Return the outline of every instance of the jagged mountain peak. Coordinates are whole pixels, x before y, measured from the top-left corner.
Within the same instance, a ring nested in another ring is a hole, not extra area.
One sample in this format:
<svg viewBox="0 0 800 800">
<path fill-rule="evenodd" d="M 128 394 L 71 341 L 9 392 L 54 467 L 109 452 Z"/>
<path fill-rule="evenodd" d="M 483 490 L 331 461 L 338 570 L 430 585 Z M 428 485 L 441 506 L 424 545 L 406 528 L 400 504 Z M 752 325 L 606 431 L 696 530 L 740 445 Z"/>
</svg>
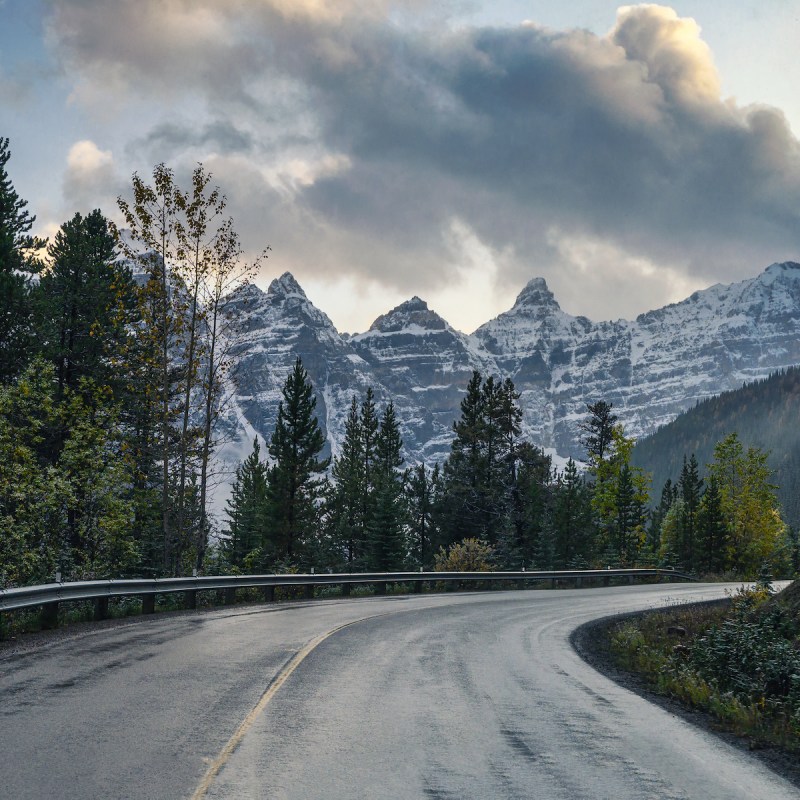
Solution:
<svg viewBox="0 0 800 800">
<path fill-rule="evenodd" d="M 800 263 L 792 261 L 778 262 L 772 264 L 765 269 L 760 278 L 774 278 L 787 277 L 791 279 L 800 279 Z"/>
<path fill-rule="evenodd" d="M 253 287 L 246 290 L 254 300 L 235 310 L 240 326 L 230 378 L 235 390 L 235 405 L 228 418 L 232 437 L 239 436 L 235 459 L 246 455 L 256 432 L 268 441 L 274 426 L 282 385 L 297 355 L 301 355 L 318 397 L 317 409 L 335 455 L 343 437 L 350 400 L 372 386 L 380 402 L 394 398 L 408 461 L 441 461 L 447 454 L 466 385 L 474 370 L 500 378 L 511 377 L 522 396 L 524 437 L 562 456 L 583 457 L 580 427 L 588 403 L 601 399 L 614 403 L 628 435 L 637 436 L 653 431 L 699 400 L 800 363 L 800 264 L 789 261 L 769 266 L 758 275 L 738 283 L 709 287 L 682 301 L 639 316 L 635 321 L 596 322 L 561 311 L 544 278 L 534 278 L 522 289 L 513 308 L 486 323 L 469 337 L 455 330 L 416 296 L 378 317 L 368 331 L 343 339 L 323 312 L 315 308 L 289 272 L 272 282 L 268 295 Z"/>
<path fill-rule="evenodd" d="M 234 291 L 235 296 L 237 300 L 245 299 L 249 301 L 255 301 L 263 299 L 266 293 L 258 286 L 254 282 L 249 282 L 236 288 Z"/>
<path fill-rule="evenodd" d="M 519 294 L 515 302 L 513 309 L 520 310 L 541 309 L 557 311 L 561 310 L 558 302 L 543 277 L 535 277 L 529 281 Z"/>
<path fill-rule="evenodd" d="M 428 307 L 427 302 L 415 296 L 375 319 L 370 327 L 370 331 L 385 333 L 397 332 L 415 326 L 425 330 L 443 330 L 448 327 L 446 321 Z"/>
<path fill-rule="evenodd" d="M 270 284 L 267 292 L 268 296 L 278 297 L 283 298 L 291 296 L 298 296 L 304 300 L 308 299 L 305 293 L 297 281 L 291 273 L 287 271 L 282 274 L 279 278 L 275 278 Z"/>
</svg>

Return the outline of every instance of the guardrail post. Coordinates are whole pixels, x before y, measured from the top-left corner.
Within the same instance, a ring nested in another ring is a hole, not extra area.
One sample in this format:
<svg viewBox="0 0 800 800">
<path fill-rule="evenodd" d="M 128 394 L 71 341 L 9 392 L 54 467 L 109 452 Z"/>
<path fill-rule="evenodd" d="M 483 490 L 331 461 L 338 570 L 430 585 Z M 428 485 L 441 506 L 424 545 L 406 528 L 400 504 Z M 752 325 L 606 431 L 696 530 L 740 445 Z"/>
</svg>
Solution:
<svg viewBox="0 0 800 800">
<path fill-rule="evenodd" d="M 603 578 L 603 583 L 604 587 L 609 587 L 610 583 L 610 576 L 606 575 Z"/>
<path fill-rule="evenodd" d="M 196 590 L 187 590 L 184 594 L 185 605 L 187 609 L 193 610 L 197 608 L 197 594 Z"/>
<path fill-rule="evenodd" d="M 375 595 L 386 595 L 387 591 L 387 583 L 384 581 L 380 581 L 375 583 Z"/>
<path fill-rule="evenodd" d="M 155 593 L 149 594 L 142 594 L 142 615 L 155 614 Z"/>
<path fill-rule="evenodd" d="M 262 587 L 263 597 L 264 601 L 271 603 L 275 601 L 275 587 L 271 585 Z"/>
<path fill-rule="evenodd" d="M 4 640 L 6 636 L 6 621 L 4 615 L 0 612 L 0 641 Z"/>
<path fill-rule="evenodd" d="M 107 619 L 108 615 L 108 597 L 99 597 L 94 599 L 94 606 L 93 619 L 96 621 Z"/>
<path fill-rule="evenodd" d="M 343 583 L 341 586 L 341 595 L 344 597 L 349 597 L 351 594 L 351 583 Z"/>
<path fill-rule="evenodd" d="M 236 587 L 230 587 L 225 589 L 224 590 L 224 605 L 234 605 L 236 602 Z"/>
<path fill-rule="evenodd" d="M 40 617 L 41 621 L 41 625 L 44 630 L 48 630 L 55 629 L 58 625 L 58 618 L 59 602 L 50 602 L 52 603 L 43 604 Z"/>
<path fill-rule="evenodd" d="M 419 580 L 415 580 L 413 583 L 413 590 L 414 594 L 423 592 L 423 581 Z"/>
<path fill-rule="evenodd" d="M 308 584 L 304 586 L 304 599 L 314 599 L 315 594 L 314 589 L 314 584 Z"/>
<path fill-rule="evenodd" d="M 628 582 L 631 586 L 634 582 L 634 577 L 636 577 L 632 574 L 628 576 Z"/>
<path fill-rule="evenodd" d="M 576 577 L 576 582 L 575 584 L 576 588 L 582 588 L 582 578 L 580 577 Z"/>
</svg>

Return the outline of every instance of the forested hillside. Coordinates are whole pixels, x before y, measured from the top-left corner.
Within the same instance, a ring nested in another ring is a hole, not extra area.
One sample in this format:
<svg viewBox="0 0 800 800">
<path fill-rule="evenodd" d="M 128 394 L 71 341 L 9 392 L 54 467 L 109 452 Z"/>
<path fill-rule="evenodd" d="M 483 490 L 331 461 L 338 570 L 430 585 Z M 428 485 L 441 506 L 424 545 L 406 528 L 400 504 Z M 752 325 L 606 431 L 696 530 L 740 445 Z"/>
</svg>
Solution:
<svg viewBox="0 0 800 800">
<path fill-rule="evenodd" d="M 653 475 L 654 496 L 667 479 L 676 481 L 681 472 L 684 456 L 689 457 L 694 453 L 702 474 L 713 458 L 715 445 L 732 432 L 737 432 L 740 440 L 747 447 L 757 447 L 768 453 L 767 463 L 774 471 L 772 482 L 778 486 L 777 492 L 784 520 L 794 528 L 800 527 L 800 368 L 795 367 L 702 402 L 653 434 L 638 440 L 631 461 Z"/>
</svg>

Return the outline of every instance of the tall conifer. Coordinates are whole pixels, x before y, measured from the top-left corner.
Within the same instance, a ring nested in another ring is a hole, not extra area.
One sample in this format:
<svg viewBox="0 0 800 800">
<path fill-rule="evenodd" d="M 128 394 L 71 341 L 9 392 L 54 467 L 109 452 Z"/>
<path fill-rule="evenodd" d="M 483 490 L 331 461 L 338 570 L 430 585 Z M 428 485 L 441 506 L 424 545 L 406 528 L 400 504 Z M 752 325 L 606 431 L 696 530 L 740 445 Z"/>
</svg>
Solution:
<svg viewBox="0 0 800 800">
<path fill-rule="evenodd" d="M 321 496 L 324 481 L 322 477 L 329 463 L 327 459 L 320 460 L 319 455 L 325 443 L 315 411 L 316 399 L 306 371 L 299 357 L 284 385 L 275 428 L 269 444 L 269 453 L 273 461 L 268 474 L 268 484 L 270 535 L 277 553 L 291 562 L 306 557 L 319 526 Z"/>
</svg>

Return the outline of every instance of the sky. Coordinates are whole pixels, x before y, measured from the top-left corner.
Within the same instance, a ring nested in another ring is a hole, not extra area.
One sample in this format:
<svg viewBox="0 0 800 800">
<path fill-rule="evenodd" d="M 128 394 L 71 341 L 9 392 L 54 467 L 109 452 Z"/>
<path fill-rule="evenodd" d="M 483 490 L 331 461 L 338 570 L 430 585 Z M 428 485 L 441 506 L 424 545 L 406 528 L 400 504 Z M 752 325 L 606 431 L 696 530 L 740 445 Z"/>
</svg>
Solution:
<svg viewBox="0 0 800 800">
<path fill-rule="evenodd" d="M 800 59 L 800 0 L 690 0 L 672 5 L 619 5 L 599 0 L 114 0 L 0 0 L 0 135 L 11 138 L 10 177 L 37 217 L 37 232 L 51 236 L 72 214 L 97 208 L 116 219 L 116 197 L 130 197 L 133 172 L 147 179 L 156 163 L 166 162 L 184 185 L 198 161 L 214 174 L 250 258 L 269 245 L 272 250 L 256 281 L 263 288 L 288 269 L 341 332 L 364 331 L 377 316 L 415 295 L 465 333 L 510 307 L 528 280 L 543 276 L 565 311 L 596 320 L 626 318 L 680 299 L 705 286 L 753 277 L 774 261 L 800 260 Z"/>
</svg>

